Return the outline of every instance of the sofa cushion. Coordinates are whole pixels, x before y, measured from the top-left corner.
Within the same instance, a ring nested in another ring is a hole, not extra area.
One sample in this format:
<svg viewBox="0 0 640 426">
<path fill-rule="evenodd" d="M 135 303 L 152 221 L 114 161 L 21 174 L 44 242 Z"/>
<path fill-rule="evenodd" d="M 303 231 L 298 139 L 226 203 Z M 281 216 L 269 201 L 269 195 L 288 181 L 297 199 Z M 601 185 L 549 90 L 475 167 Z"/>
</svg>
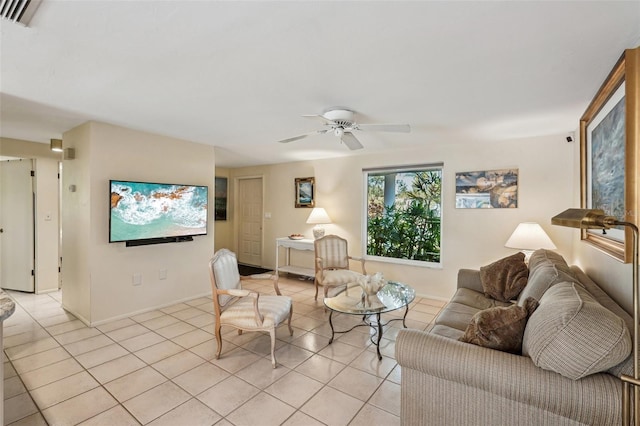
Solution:
<svg viewBox="0 0 640 426">
<path fill-rule="evenodd" d="M 482 310 L 498 306 L 510 306 L 512 302 L 503 302 L 487 297 L 483 293 L 466 288 L 459 288 L 449 302 L 453 302 L 469 306 L 477 309 Z"/>
<path fill-rule="evenodd" d="M 627 312 L 604 292 L 601 287 L 582 271 L 578 266 L 572 265 L 571 270 L 584 288 L 603 306 L 624 320 L 632 335 L 634 326 L 633 317 Z M 631 353 L 625 361 L 609 369 L 608 372 L 614 376 L 619 377 L 623 374 L 633 377 L 633 353 Z"/>
<path fill-rule="evenodd" d="M 467 305 L 454 302 L 450 302 L 443 308 L 436 318 L 435 324 L 449 327 L 463 331 L 465 330 L 472 318 L 480 309 L 472 307 Z"/>
<path fill-rule="evenodd" d="M 452 339 L 453 340 L 458 340 L 464 333 L 464 331 L 458 329 L 443 325 L 437 324 L 432 327 L 431 330 L 428 330 L 429 333 L 435 334 Z"/>
<path fill-rule="evenodd" d="M 523 354 L 530 356 L 535 365 L 544 369 L 556 372 L 571 379 L 576 380 L 594 373 L 604 371 L 622 362 L 631 352 L 631 337 L 625 321 L 601 305 L 580 285 L 574 282 L 563 282 L 554 285 L 540 298 L 540 304 L 527 323 L 523 341 Z"/>
<path fill-rule="evenodd" d="M 525 255 L 521 252 L 515 254 L 501 259 L 486 266 L 480 267 L 480 277 L 485 295 L 494 299 L 506 302 L 516 298 L 526 285 L 529 272 L 528 267 L 524 261 Z"/>
<path fill-rule="evenodd" d="M 523 336 L 527 320 L 536 308 L 538 304 L 537 300 L 529 297 L 523 306 L 514 305 L 507 307 L 495 307 L 480 311 L 474 315 L 464 334 L 459 340 L 468 343 L 475 344 L 480 346 L 512 353 L 517 354 L 521 354 Z"/>
<path fill-rule="evenodd" d="M 540 300 L 544 293 L 552 286 L 560 282 L 579 282 L 562 256 L 555 252 L 549 250 L 541 249 L 535 251 L 531 256 L 529 262 L 529 274 L 527 284 L 518 297 L 518 303 L 521 307 L 525 300 L 530 297 Z"/>
</svg>

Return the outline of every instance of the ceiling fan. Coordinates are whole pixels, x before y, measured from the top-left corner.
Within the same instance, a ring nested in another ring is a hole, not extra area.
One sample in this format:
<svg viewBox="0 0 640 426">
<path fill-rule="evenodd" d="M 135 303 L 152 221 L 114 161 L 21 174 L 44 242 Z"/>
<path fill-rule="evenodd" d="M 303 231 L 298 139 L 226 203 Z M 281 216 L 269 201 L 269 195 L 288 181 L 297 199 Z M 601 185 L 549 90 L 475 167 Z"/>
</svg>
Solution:
<svg viewBox="0 0 640 426">
<path fill-rule="evenodd" d="M 303 117 L 310 117 L 319 119 L 324 122 L 325 128 L 293 137 L 278 141 L 281 143 L 287 143 L 299 140 L 310 136 L 319 134 L 332 133 L 337 137 L 351 150 L 363 149 L 363 146 L 353 133 L 355 131 L 375 131 L 410 133 L 410 126 L 407 124 L 357 124 L 355 121 L 355 112 L 345 108 L 334 107 L 326 111 L 321 115 L 303 115 Z"/>
</svg>

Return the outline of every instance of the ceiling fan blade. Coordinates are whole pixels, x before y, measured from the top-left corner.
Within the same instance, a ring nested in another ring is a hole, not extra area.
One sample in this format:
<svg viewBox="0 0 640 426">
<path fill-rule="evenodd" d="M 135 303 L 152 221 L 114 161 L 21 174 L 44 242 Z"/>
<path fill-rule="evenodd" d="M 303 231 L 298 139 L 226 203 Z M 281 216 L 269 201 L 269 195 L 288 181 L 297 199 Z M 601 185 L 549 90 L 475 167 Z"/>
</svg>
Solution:
<svg viewBox="0 0 640 426">
<path fill-rule="evenodd" d="M 344 132 L 344 133 L 341 138 L 342 142 L 351 150 L 356 150 L 361 149 L 364 147 L 363 146 L 359 141 L 352 133 L 348 132 Z"/>
<path fill-rule="evenodd" d="M 396 132 L 409 133 L 410 131 L 410 125 L 406 124 L 357 124 L 357 130 L 370 131 Z"/>
<path fill-rule="evenodd" d="M 320 120 L 325 124 L 335 124 L 335 122 L 327 118 L 322 115 L 312 114 L 314 115 L 302 115 L 302 117 L 309 118 L 315 118 Z"/>
<path fill-rule="evenodd" d="M 325 129 L 323 130 L 319 130 L 307 133 L 293 137 L 278 141 L 280 143 L 288 143 L 292 142 L 311 136 L 318 134 L 323 134 L 327 132 L 329 130 Z"/>
</svg>

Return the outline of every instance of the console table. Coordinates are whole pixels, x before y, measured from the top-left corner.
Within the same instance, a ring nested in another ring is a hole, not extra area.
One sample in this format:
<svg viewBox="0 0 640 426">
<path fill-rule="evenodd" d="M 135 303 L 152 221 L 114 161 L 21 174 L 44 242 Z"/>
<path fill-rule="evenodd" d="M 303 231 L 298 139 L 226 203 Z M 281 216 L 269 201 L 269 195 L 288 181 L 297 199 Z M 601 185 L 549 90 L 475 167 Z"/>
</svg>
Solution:
<svg viewBox="0 0 640 426">
<path fill-rule="evenodd" d="M 276 239 L 276 267 L 275 271 L 278 278 L 280 272 L 290 273 L 311 278 L 315 278 L 315 267 L 309 268 L 295 266 L 290 264 L 290 250 L 314 251 L 314 240 L 310 239 L 302 239 L 296 240 L 285 237 Z M 279 257 L 280 248 L 285 248 L 285 255 L 284 264 L 280 266 Z"/>
</svg>

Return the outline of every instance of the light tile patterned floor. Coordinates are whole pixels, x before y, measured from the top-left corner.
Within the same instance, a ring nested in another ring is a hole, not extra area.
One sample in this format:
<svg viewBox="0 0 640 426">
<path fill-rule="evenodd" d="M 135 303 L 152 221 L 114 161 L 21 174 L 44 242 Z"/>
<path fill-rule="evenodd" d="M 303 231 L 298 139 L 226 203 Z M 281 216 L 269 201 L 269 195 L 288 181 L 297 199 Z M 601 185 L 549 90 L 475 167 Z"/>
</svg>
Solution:
<svg viewBox="0 0 640 426">
<path fill-rule="evenodd" d="M 379 362 L 367 327 L 360 327 L 340 336 L 330 345 L 329 315 L 320 302 L 313 301 L 313 282 L 292 277 L 280 278 L 280 289 L 294 300 L 293 337 L 284 326 L 278 329 L 276 355 L 279 366 L 273 370 L 270 360 L 270 341 L 267 334 L 253 333 L 238 335 L 234 329 L 223 329 L 223 351 L 220 360 L 214 358 L 215 349 L 213 304 L 210 298 L 200 298 L 93 327 L 88 327 L 60 307 L 61 292 L 40 295 L 7 292 L 16 302 L 16 312 L 4 324 L 4 403 L 5 425 L 176 425 L 187 426 L 210 425 L 398 425 L 400 410 L 400 368 L 394 360 L 394 341 L 402 321 L 394 321 L 387 326 L 380 347 L 384 358 Z M 426 329 L 445 302 L 418 298 L 411 305 L 407 318 L 407 327 Z M 341 314 L 333 317 L 336 330 L 347 330 L 361 318 Z M 273 290 L 268 281 L 244 281 L 245 287 L 273 295 Z M 383 315 L 383 320 L 402 317 L 402 310 Z"/>
</svg>

